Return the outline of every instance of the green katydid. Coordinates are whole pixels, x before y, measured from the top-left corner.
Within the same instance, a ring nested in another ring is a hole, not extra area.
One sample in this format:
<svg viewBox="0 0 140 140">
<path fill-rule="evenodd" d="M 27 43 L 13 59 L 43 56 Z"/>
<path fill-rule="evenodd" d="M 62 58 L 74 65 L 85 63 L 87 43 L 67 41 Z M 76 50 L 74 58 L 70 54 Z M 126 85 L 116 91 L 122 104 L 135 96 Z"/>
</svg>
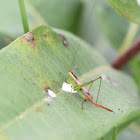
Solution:
<svg viewBox="0 0 140 140">
<path fill-rule="evenodd" d="M 76 76 L 71 70 L 68 70 L 67 78 L 67 82 L 65 83 L 63 80 L 62 90 L 65 91 L 73 93 L 77 93 L 85 100 L 82 103 L 82 110 L 83 108 L 83 103 L 87 100 L 96 106 L 97 106 L 111 112 L 113 112 L 113 111 L 105 107 L 98 104 L 97 103 L 99 95 L 101 85 L 102 79 L 102 77 L 101 76 L 95 79 L 90 81 L 83 84 Z M 98 80 L 99 79 L 100 79 L 100 83 L 97 97 L 96 102 L 93 101 L 93 97 L 89 94 L 89 92 L 92 86 L 94 81 Z M 73 63 L 76 56 L 78 50 L 80 46 L 80 44 L 77 49 L 72 62 L 71 67 L 72 68 Z M 87 90 L 86 86 L 87 86 L 90 85 L 89 90 Z M 68 69 L 67 66 L 66 68 Z"/>
<path fill-rule="evenodd" d="M 100 90 L 102 79 L 102 77 L 101 76 L 96 79 L 95 79 L 83 84 L 74 74 L 71 70 L 68 70 L 67 79 L 67 84 L 64 82 L 62 86 L 62 90 L 69 92 L 75 93 L 76 91 L 84 100 L 82 103 L 82 108 L 83 110 L 83 106 L 84 101 L 86 101 L 87 100 L 96 106 L 97 106 L 111 112 L 113 112 L 113 111 L 109 109 L 98 104 L 97 103 Z M 90 90 L 94 81 L 98 80 L 99 79 L 100 79 L 100 83 L 98 93 L 96 102 L 93 102 L 93 98 L 89 93 Z M 80 46 L 80 41 L 76 51 L 72 62 L 71 67 L 72 68 L 73 63 L 75 59 L 77 52 Z M 96 0 L 95 3 L 91 12 L 90 15 L 92 14 L 94 7 L 96 3 Z M 86 89 L 86 85 L 87 87 L 89 84 L 90 86 L 89 90 Z M 67 87 L 68 84 L 69 86 L 68 88 L 68 85 Z"/>
<path fill-rule="evenodd" d="M 68 71 L 67 78 L 67 84 L 69 84 L 72 89 L 67 89 L 67 86 L 66 88 L 64 87 L 65 85 L 63 82 L 62 89 L 62 90 L 67 91 L 74 93 L 77 92 L 84 100 L 82 103 L 82 108 L 83 110 L 83 105 L 84 101 L 88 100 L 90 102 L 96 106 L 97 106 L 111 112 L 113 112 L 113 111 L 109 109 L 98 104 L 97 103 L 100 90 L 101 85 L 102 77 L 99 77 L 95 79 L 83 84 L 74 74 L 72 71 Z M 89 94 L 90 88 L 91 88 L 94 81 L 98 80 L 99 79 L 100 79 L 100 83 L 97 97 L 96 102 L 93 102 L 93 97 Z M 89 84 L 90 86 L 89 90 L 86 89 L 86 85 L 87 87 Z"/>
</svg>

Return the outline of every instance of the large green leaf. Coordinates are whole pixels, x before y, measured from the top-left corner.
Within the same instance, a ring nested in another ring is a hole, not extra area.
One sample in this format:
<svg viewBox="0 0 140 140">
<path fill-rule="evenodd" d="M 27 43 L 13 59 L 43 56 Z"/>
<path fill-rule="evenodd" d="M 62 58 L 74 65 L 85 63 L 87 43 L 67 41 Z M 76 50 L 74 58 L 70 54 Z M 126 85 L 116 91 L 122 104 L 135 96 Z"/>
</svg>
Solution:
<svg viewBox="0 0 140 140">
<path fill-rule="evenodd" d="M 140 13 L 139 15 L 140 8 L 140 4 L 139 0 L 107 0 L 114 8 L 115 9 L 122 15 L 128 19 L 129 20 L 135 23 L 140 23 Z"/>
<path fill-rule="evenodd" d="M 3 139 L 15 140 L 30 139 L 38 140 L 53 139 L 96 139 L 101 138 L 116 127 L 120 130 L 130 123 L 133 120 L 140 116 L 140 100 L 137 94 L 137 90 L 134 82 L 128 75 L 112 69 L 108 66 L 105 60 L 98 52 L 83 41 L 80 42 L 80 48 L 78 52 L 72 68 L 73 72 L 84 82 L 97 78 L 101 74 L 104 76 L 102 86 L 98 103 L 111 109 L 115 112 L 113 113 L 101 109 L 87 102 L 84 105 L 84 110 L 81 109 L 81 102 L 84 100 L 76 94 L 72 94 L 60 91 L 61 87 L 61 83 L 56 83 L 53 81 L 59 81 L 66 80 L 68 71 L 67 68 L 70 69 L 71 63 L 77 47 L 79 43 L 79 39 L 71 34 L 58 30 L 59 34 L 45 26 L 39 26 L 30 32 L 14 41 L 14 42 L 0 51 L 0 72 L 1 76 L 0 81 L 0 124 L 0 138 Z M 44 101 L 45 96 L 43 92 L 45 87 L 50 86 L 54 92 L 58 92 L 56 97 L 51 99 L 51 101 Z M 95 82 L 93 87 L 90 92 L 95 98 L 98 90 L 99 82 Z M 70 95 L 69 100 L 65 99 Z"/>
</svg>

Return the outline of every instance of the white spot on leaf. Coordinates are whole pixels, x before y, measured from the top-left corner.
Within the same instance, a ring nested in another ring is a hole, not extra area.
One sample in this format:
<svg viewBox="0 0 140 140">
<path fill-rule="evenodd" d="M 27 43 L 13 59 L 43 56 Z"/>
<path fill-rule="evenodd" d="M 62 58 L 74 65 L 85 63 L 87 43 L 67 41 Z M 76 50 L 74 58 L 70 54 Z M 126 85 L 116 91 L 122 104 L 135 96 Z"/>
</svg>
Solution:
<svg viewBox="0 0 140 140">
<path fill-rule="evenodd" d="M 23 118 L 22 114 L 20 117 L 19 115 L 19 119 L 23 119 Z"/>
<path fill-rule="evenodd" d="M 52 97 L 56 97 L 56 94 L 52 91 L 49 89 L 48 92 L 49 96 Z"/>
<path fill-rule="evenodd" d="M 48 97 L 41 100 L 46 101 L 50 102 L 51 101 L 51 97 L 56 97 L 56 95 L 52 90 L 48 89 L 47 93 L 48 91 Z M 44 90 L 43 93 L 46 93 Z"/>
<path fill-rule="evenodd" d="M 48 97 L 41 100 L 46 101 L 50 102 L 51 101 L 51 97 Z"/>
<path fill-rule="evenodd" d="M 62 90 L 68 92 L 73 93 L 77 93 L 77 91 L 74 91 L 73 86 L 72 88 L 72 84 L 68 84 L 64 82 L 62 85 Z"/>
</svg>

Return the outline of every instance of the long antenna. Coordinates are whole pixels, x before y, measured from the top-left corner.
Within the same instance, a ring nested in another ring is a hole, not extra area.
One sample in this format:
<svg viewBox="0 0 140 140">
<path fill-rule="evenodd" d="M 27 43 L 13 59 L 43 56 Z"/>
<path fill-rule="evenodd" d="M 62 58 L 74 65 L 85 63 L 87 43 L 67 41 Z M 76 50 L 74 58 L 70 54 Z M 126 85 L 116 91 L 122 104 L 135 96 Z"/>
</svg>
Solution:
<svg viewBox="0 0 140 140">
<path fill-rule="evenodd" d="M 73 64 L 76 56 L 81 43 L 81 37 L 80 40 L 78 44 L 78 46 L 75 53 L 71 64 L 70 70 L 71 72 L 72 66 Z M 89 19 L 91 16 L 93 11 L 96 4 L 96 1 L 98 0 L 96 0 L 94 4 L 92 9 L 88 18 Z M 87 22 L 83 30 L 82 29 L 82 33 L 85 32 L 86 28 L 88 24 L 88 20 L 87 21 Z"/>
</svg>

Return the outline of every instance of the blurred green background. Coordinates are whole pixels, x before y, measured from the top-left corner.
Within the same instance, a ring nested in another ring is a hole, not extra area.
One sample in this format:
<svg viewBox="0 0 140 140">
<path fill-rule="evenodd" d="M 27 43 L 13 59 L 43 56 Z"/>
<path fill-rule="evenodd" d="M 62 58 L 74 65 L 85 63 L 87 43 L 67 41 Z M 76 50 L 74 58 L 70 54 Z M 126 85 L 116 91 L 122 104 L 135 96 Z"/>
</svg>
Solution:
<svg viewBox="0 0 140 140">
<path fill-rule="evenodd" d="M 25 5 L 27 12 L 27 16 L 29 24 L 29 28 L 31 29 L 37 26 L 42 24 L 51 26 L 57 28 L 63 29 L 73 33 L 87 41 L 90 44 L 98 49 L 103 56 L 107 59 L 109 63 L 113 61 L 116 57 L 127 49 L 140 35 L 140 26 L 127 20 L 127 19 L 122 16 L 115 10 L 112 7 L 107 1 L 103 0 L 50 0 L 25 0 Z M 1 0 L 0 13 L 1 13 L 0 20 L 0 50 L 18 37 L 24 34 L 18 1 L 16 0 L 11 0 L 13 1 L 7 0 L 3 1 Z M 129 140 L 138 140 L 140 137 L 140 120 L 137 120 L 128 127 L 118 134 L 117 139 L 122 140 L 126 139 Z M 138 86 L 140 94 L 140 53 L 135 58 L 128 63 L 122 70 L 126 72 L 132 76 L 136 82 Z"/>
</svg>

